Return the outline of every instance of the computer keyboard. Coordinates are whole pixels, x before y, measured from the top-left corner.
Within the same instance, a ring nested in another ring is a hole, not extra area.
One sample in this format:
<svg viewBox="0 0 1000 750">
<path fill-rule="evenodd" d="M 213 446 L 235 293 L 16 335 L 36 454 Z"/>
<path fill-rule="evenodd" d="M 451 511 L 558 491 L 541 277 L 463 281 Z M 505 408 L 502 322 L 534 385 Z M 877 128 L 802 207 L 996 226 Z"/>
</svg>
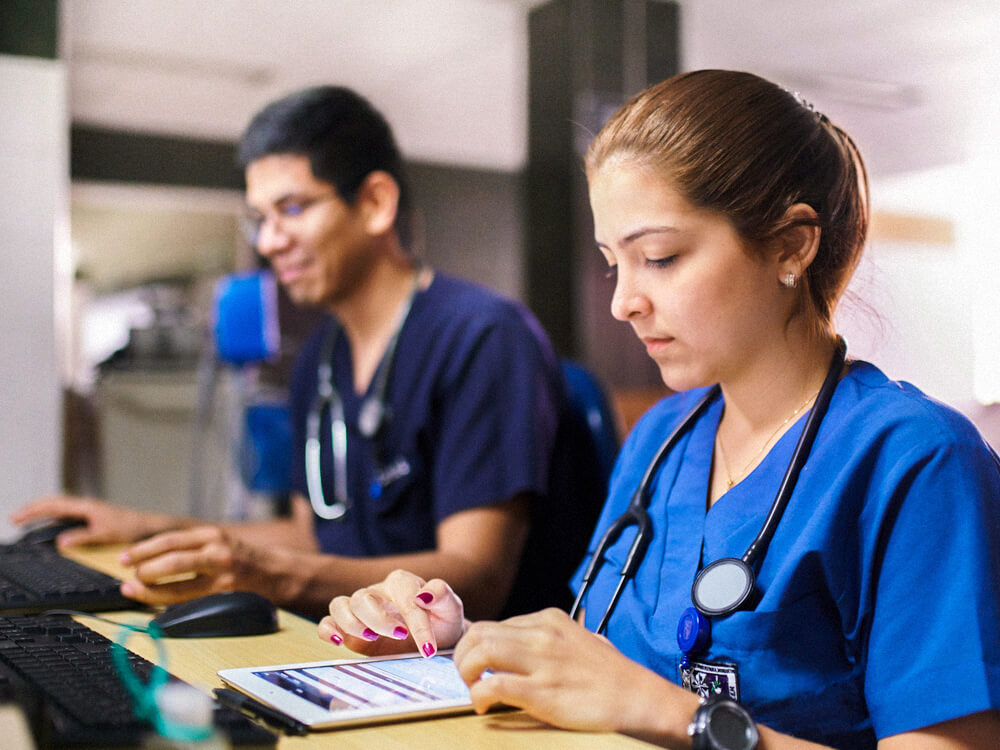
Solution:
<svg viewBox="0 0 1000 750">
<path fill-rule="evenodd" d="M 116 669 L 111 655 L 112 641 L 66 615 L 32 615 L 28 616 L 0 616 L 0 702 L 17 702 L 25 709 L 39 748 L 100 747 L 141 746 L 144 737 L 152 731 L 150 723 L 134 715 L 131 699 Z M 214 713 L 215 725 L 234 747 L 272 747 L 277 741 L 276 735 L 234 710 L 218 705 Z M 154 664 L 128 651 L 130 666 L 143 683 L 148 681 Z"/>
<path fill-rule="evenodd" d="M 120 580 L 63 556 L 52 545 L 14 543 L 0 545 L 0 614 L 34 614 L 57 608 L 93 612 L 138 608 L 142 605 L 123 596 L 119 590 Z"/>
</svg>

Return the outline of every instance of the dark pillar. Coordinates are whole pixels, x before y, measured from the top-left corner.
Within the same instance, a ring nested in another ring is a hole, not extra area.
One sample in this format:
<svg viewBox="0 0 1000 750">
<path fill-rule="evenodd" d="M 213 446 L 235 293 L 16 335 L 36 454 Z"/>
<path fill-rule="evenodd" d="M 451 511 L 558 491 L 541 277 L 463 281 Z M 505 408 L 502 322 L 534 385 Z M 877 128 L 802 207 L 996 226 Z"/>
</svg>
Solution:
<svg viewBox="0 0 1000 750">
<path fill-rule="evenodd" d="M 679 71 L 679 15 L 677 3 L 660 0 L 553 0 L 532 10 L 529 16 L 529 158 L 525 183 L 526 293 L 528 302 L 549 332 L 561 354 L 583 360 L 608 386 L 627 387 L 659 383 L 658 373 L 627 325 L 612 320 L 609 310 L 612 285 L 605 277 L 604 264 L 595 247 L 581 158 L 591 138 L 626 98 L 652 83 L 671 76 Z"/>
<path fill-rule="evenodd" d="M 58 0 L 0 0 L 0 54 L 16 55 L 56 59 L 58 55 Z"/>
</svg>

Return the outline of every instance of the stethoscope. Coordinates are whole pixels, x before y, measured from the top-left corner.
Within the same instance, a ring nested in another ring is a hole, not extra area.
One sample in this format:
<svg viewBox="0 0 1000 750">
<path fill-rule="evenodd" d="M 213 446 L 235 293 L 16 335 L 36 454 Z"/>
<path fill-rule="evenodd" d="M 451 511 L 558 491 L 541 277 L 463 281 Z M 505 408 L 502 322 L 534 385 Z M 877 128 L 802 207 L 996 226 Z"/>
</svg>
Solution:
<svg viewBox="0 0 1000 750">
<path fill-rule="evenodd" d="M 335 520 L 342 519 L 351 504 L 348 491 L 347 466 L 347 429 L 342 398 L 333 382 L 332 365 L 333 351 L 340 333 L 340 325 L 333 319 L 324 338 L 317 373 L 317 391 L 309 410 L 306 423 L 305 463 L 308 494 L 314 512 L 322 519 Z M 376 372 L 376 380 L 370 394 L 361 403 L 358 416 L 358 430 L 365 439 L 375 440 L 392 417 L 386 399 L 387 385 L 401 331 L 407 319 L 420 284 L 421 269 L 417 267 L 409 295 L 399 314 L 394 331 Z M 334 502 L 327 502 L 322 483 L 320 427 L 324 408 L 330 411 L 334 477 Z M 376 479 L 371 491 L 377 495 L 382 490 Z"/>
<path fill-rule="evenodd" d="M 710 617 L 726 616 L 749 604 L 756 595 L 755 577 L 789 500 L 800 472 L 808 457 L 814 439 L 841 375 L 846 355 L 846 342 L 838 336 L 837 345 L 826 377 L 808 416 L 778 491 L 759 532 L 740 558 L 728 557 L 719 559 L 704 567 L 697 575 L 691 589 L 692 608 L 685 610 L 678 625 L 678 642 L 684 654 L 696 653 L 707 646 L 710 636 Z M 717 385 L 710 389 L 664 441 L 646 470 L 625 512 L 614 521 L 603 535 L 586 569 L 570 615 L 575 619 L 585 596 L 604 560 L 605 554 L 628 526 L 636 525 L 636 533 L 620 571 L 619 580 L 595 632 L 603 632 L 628 580 L 634 577 L 654 532 L 648 510 L 650 485 L 663 460 L 672 450 L 683 433 L 690 428 L 719 393 L 721 388 Z"/>
</svg>

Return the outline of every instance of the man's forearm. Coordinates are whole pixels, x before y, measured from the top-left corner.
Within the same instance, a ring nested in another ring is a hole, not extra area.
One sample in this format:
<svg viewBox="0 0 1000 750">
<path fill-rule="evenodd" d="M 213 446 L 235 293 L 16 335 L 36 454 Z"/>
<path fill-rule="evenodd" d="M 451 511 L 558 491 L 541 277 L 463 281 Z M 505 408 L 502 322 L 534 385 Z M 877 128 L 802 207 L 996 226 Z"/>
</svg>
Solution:
<svg viewBox="0 0 1000 750">
<path fill-rule="evenodd" d="M 291 512 L 287 518 L 278 518 L 257 522 L 246 522 L 230 524 L 224 524 L 224 528 L 232 537 L 252 545 L 265 547 L 282 546 L 302 552 L 320 552 L 315 536 L 312 511 L 307 501 L 295 493 L 291 500 Z"/>
<path fill-rule="evenodd" d="M 246 522 L 231 524 L 221 524 L 227 533 L 234 538 L 252 545 L 265 548 L 276 547 L 283 547 L 296 550 L 300 552 L 318 552 L 318 546 L 313 535 L 305 532 L 302 528 L 289 519 L 276 519 L 256 522 Z"/>
<path fill-rule="evenodd" d="M 497 617 L 507 599 L 516 576 L 529 525 L 527 496 L 518 496 L 507 501 L 460 512 L 446 518 L 438 526 L 436 548 L 419 552 L 363 558 L 316 554 L 311 509 L 304 498 L 296 497 L 293 503 L 293 520 L 300 529 L 307 528 L 313 548 L 289 547 L 275 550 L 273 542 L 255 545 L 258 557 L 254 565 L 254 583 L 270 587 L 268 594 L 278 605 L 315 616 L 327 615 L 330 600 L 336 596 L 345 595 L 383 580 L 391 572 L 398 569 L 407 570 L 425 579 L 443 578 L 462 599 L 467 614 L 474 619 Z"/>
</svg>

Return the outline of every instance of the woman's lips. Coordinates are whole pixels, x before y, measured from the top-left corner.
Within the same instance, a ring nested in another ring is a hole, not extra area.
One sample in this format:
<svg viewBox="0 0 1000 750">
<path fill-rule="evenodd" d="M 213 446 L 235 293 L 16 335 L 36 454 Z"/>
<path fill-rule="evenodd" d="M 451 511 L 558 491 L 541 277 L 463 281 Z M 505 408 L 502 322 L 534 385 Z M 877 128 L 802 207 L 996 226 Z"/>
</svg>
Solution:
<svg viewBox="0 0 1000 750">
<path fill-rule="evenodd" d="M 667 348 L 674 339 L 671 337 L 642 337 L 642 341 L 646 348 L 647 352 L 650 356 L 654 356 Z"/>
</svg>

